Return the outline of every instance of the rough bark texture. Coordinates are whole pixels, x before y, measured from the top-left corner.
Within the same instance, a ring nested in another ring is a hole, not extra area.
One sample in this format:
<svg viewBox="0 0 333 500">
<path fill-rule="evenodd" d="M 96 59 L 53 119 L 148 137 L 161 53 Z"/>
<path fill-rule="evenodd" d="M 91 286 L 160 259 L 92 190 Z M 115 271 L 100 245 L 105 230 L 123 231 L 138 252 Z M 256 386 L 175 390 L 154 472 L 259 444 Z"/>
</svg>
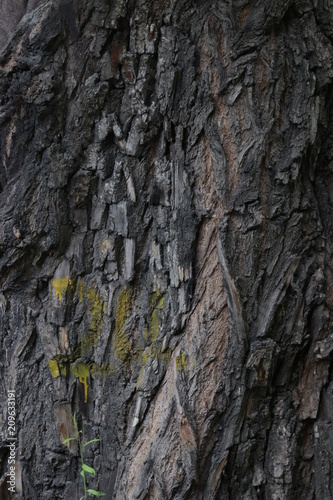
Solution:
<svg viewBox="0 0 333 500">
<path fill-rule="evenodd" d="M 76 409 L 86 439 L 99 435 L 101 439 L 86 456 L 98 474 L 89 484 L 107 493 L 106 499 L 270 499 L 333 499 L 332 349 L 333 269 L 333 0 L 210 1 L 180 0 L 55 0 L 44 3 L 24 17 L 0 56 L 0 133 L 1 367 L 1 499 L 9 498 L 5 480 L 8 452 L 6 446 L 7 390 L 17 389 L 17 500 L 79 499 L 79 456 L 75 446 L 64 447 L 61 440 L 73 434 L 72 415 Z M 26 10 L 24 2 L 17 9 L 1 34 L 3 43 Z"/>
</svg>

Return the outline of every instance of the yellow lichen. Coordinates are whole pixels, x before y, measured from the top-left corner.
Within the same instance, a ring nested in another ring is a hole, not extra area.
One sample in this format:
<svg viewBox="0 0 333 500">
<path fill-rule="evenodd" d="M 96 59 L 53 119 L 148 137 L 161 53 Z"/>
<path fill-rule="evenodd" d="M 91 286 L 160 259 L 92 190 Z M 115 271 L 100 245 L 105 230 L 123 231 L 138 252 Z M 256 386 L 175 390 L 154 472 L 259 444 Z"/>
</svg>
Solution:
<svg viewBox="0 0 333 500">
<path fill-rule="evenodd" d="M 65 357 L 60 356 L 56 356 L 55 358 L 50 359 L 48 363 L 51 373 L 54 378 L 58 378 L 61 375 L 67 376 L 68 374 L 68 362 L 67 362 Z"/>
<path fill-rule="evenodd" d="M 83 355 L 91 352 L 95 343 L 96 343 L 102 327 L 105 308 L 105 303 L 96 289 L 85 285 L 82 281 L 78 281 L 77 292 L 80 302 L 84 301 L 87 307 L 90 318 L 89 328 L 72 354 L 65 356 L 57 356 L 49 361 L 49 367 L 52 375 L 55 379 L 61 375 L 68 376 L 70 369 L 74 375 L 84 385 L 85 401 L 87 403 L 88 383 L 88 379 L 90 372 L 96 374 L 106 374 L 112 371 L 113 368 L 110 364 L 103 368 L 93 364 L 91 368 L 86 364 L 82 362 L 76 364 L 77 360 Z M 52 284 L 60 301 L 62 300 L 62 296 L 73 283 L 68 277 L 53 280 Z"/>
<path fill-rule="evenodd" d="M 153 344 L 147 347 L 145 351 L 142 355 L 141 362 L 141 367 L 137 381 L 137 389 L 140 389 L 143 379 L 144 373 L 148 366 L 155 360 L 156 360 L 166 365 L 169 363 L 171 356 L 172 352 L 170 348 L 167 349 L 162 352 L 162 347 L 158 344 Z"/>
<path fill-rule="evenodd" d="M 124 362 L 127 358 L 132 349 L 132 346 L 126 335 L 125 329 L 125 325 L 130 313 L 130 308 L 131 294 L 128 288 L 124 288 L 120 294 L 118 301 L 116 313 L 116 320 L 115 331 L 113 339 L 113 344 L 114 352 L 116 356 L 120 361 Z"/>
<path fill-rule="evenodd" d="M 106 364 L 100 365 L 95 364 L 97 363 L 93 363 L 90 371 L 91 375 L 95 375 L 103 377 L 106 376 L 110 375 L 115 372 L 116 367 L 112 364 L 110 364 L 104 365 Z"/>
<path fill-rule="evenodd" d="M 179 355 L 176 356 L 175 365 L 176 370 L 179 371 L 186 371 L 186 370 L 188 363 L 188 357 L 182 350 Z"/>
<path fill-rule="evenodd" d="M 90 318 L 90 322 L 88 331 L 84 335 L 73 354 L 75 360 L 76 359 L 91 352 L 98 339 L 102 327 L 105 310 L 105 303 L 99 293 L 95 288 L 86 286 L 82 281 L 78 281 L 76 292 L 81 303 L 83 301 L 87 308 Z"/>
<path fill-rule="evenodd" d="M 54 378 L 57 378 L 61 375 L 68 377 L 70 370 L 77 379 L 84 385 L 85 398 L 85 402 L 87 402 L 88 380 L 89 375 L 107 376 L 115 372 L 115 366 L 111 364 L 105 364 L 99 365 L 95 363 L 87 364 L 83 362 L 79 362 L 72 356 L 57 356 L 51 359 L 48 362 L 51 373 Z"/>
<path fill-rule="evenodd" d="M 163 310 L 165 297 L 165 294 L 161 294 L 158 288 L 152 295 L 150 301 L 150 311 L 149 326 L 149 330 L 147 340 L 149 339 L 153 342 L 157 342 L 159 331 L 159 311 Z"/>
<path fill-rule="evenodd" d="M 57 356 L 49 361 L 49 365 L 52 376 L 56 378 L 62 375 L 68 376 L 70 371 L 84 386 L 84 398 L 87 403 L 88 391 L 88 380 L 90 376 L 108 376 L 116 371 L 116 366 L 111 364 L 99 365 L 92 363 L 88 364 L 78 359 L 83 355 L 91 352 L 95 343 L 96 343 L 102 327 L 106 304 L 96 289 L 85 285 L 82 281 L 78 281 L 76 290 L 79 300 L 86 305 L 90 318 L 89 330 L 85 334 L 72 354 Z M 141 368 L 137 384 L 139 388 L 144 376 L 144 371 L 152 361 L 157 360 L 165 365 L 170 361 L 171 353 L 170 349 L 162 351 L 162 345 L 157 342 L 159 330 L 159 312 L 163 310 L 165 295 L 158 290 L 152 294 L 149 306 L 148 326 L 145 332 L 146 339 L 154 343 L 144 351 L 142 346 L 136 346 L 135 352 L 126 333 L 126 324 L 130 315 L 132 295 L 127 286 L 120 293 L 116 309 L 115 328 L 113 339 L 113 350 L 117 359 L 123 363 L 128 359 L 130 352 L 134 359 L 141 364 Z M 57 295 L 61 302 L 63 295 L 72 284 L 71 280 L 67 277 L 52 282 Z"/>
<path fill-rule="evenodd" d="M 76 363 L 78 364 L 73 365 L 72 369 L 73 375 L 77 378 L 78 378 L 79 382 L 83 384 L 84 386 L 85 403 L 87 402 L 88 388 L 88 378 L 90 375 L 90 370 L 88 365 L 83 362 Z"/>
<path fill-rule="evenodd" d="M 52 281 L 52 285 L 54 289 L 55 293 L 59 300 L 61 302 L 63 294 L 67 291 L 68 288 L 72 283 L 68 275 L 66 277 L 54 279 Z"/>
<path fill-rule="evenodd" d="M 158 288 L 157 290 L 153 292 L 150 301 L 150 307 L 154 309 L 159 309 L 159 310 L 163 309 L 165 297 L 165 294 L 161 294 L 160 290 Z"/>
<path fill-rule="evenodd" d="M 60 374 L 67 377 L 69 374 L 69 363 L 65 357 L 63 357 L 59 359 L 58 364 L 60 370 Z"/>
<path fill-rule="evenodd" d="M 152 342 L 156 342 L 157 338 L 158 338 L 159 328 L 159 313 L 157 309 L 154 309 L 151 316 L 149 332 L 149 336 Z"/>
<path fill-rule="evenodd" d="M 57 361 L 54 359 L 50 359 L 48 363 L 49 365 L 50 370 L 53 377 L 56 378 L 60 376 L 60 373 Z"/>
<path fill-rule="evenodd" d="M 98 292 L 98 291 L 93 288 L 85 286 L 81 281 L 78 286 L 78 290 L 80 302 L 85 301 L 88 307 L 90 317 L 91 321 L 90 323 L 88 332 L 84 335 L 81 341 L 80 346 L 81 355 L 87 354 L 92 351 L 93 347 L 96 343 L 100 334 L 103 322 L 103 318 L 105 310 L 105 303 Z"/>
</svg>

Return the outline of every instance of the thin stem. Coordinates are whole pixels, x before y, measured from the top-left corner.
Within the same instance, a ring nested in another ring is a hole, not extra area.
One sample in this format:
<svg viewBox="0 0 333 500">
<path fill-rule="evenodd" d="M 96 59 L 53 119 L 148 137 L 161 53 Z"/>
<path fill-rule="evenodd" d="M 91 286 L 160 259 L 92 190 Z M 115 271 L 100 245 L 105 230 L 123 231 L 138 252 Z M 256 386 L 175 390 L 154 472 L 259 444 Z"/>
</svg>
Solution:
<svg viewBox="0 0 333 500">
<path fill-rule="evenodd" d="M 78 431 L 78 440 L 80 452 L 82 466 L 83 476 L 84 486 L 85 500 L 87 500 L 87 491 L 86 486 L 85 473 L 83 469 L 83 463 L 84 465 L 83 456 L 82 446 L 81 443 L 80 434 Z"/>
</svg>

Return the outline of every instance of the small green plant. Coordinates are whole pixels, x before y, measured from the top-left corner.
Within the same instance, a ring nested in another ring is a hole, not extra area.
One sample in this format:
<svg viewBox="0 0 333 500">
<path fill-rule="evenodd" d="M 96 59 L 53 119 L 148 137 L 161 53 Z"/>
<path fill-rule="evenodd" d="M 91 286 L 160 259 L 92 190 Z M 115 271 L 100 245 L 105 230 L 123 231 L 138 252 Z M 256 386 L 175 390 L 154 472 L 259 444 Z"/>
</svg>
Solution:
<svg viewBox="0 0 333 500">
<path fill-rule="evenodd" d="M 91 474 L 89 475 L 95 476 L 95 470 L 91 467 L 84 463 L 83 454 L 83 449 L 87 446 L 93 443 L 99 442 L 101 440 L 98 438 L 92 439 L 86 443 L 82 444 L 80 434 L 82 434 L 82 430 L 79 430 L 76 419 L 76 412 L 75 411 L 73 417 L 74 427 L 78 437 L 70 437 L 64 440 L 63 443 L 64 445 L 70 441 L 77 441 L 79 446 L 81 461 L 82 468 L 80 474 L 83 478 L 84 492 L 84 497 L 81 497 L 80 500 L 87 500 L 87 493 L 96 497 L 101 497 L 105 496 L 105 493 L 100 492 L 93 489 L 87 489 L 86 480 L 86 474 Z"/>
</svg>

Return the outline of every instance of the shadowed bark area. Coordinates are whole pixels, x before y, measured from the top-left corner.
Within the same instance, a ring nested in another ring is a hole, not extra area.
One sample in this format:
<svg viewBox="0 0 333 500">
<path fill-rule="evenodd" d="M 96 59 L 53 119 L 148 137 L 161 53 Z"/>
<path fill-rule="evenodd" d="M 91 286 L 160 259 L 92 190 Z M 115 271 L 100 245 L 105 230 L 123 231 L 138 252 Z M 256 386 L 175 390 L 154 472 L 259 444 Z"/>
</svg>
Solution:
<svg viewBox="0 0 333 500">
<path fill-rule="evenodd" d="M 97 472 L 88 485 L 105 492 L 107 499 L 282 500 L 332 498 L 333 427 L 332 423 L 333 193 L 333 0 L 223 2 L 123 0 L 53 1 L 41 4 L 22 21 L 0 57 L 0 285 L 0 398 L 1 404 L 0 497 L 7 499 L 7 391 L 15 388 L 17 409 L 16 500 L 78 499 L 83 494 L 79 485 L 79 455 L 76 445 L 60 443 L 74 433 L 72 415 L 75 410 L 86 441 L 98 435 L 102 440 L 86 450 L 86 460 Z"/>
</svg>

